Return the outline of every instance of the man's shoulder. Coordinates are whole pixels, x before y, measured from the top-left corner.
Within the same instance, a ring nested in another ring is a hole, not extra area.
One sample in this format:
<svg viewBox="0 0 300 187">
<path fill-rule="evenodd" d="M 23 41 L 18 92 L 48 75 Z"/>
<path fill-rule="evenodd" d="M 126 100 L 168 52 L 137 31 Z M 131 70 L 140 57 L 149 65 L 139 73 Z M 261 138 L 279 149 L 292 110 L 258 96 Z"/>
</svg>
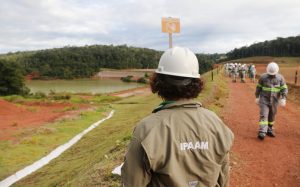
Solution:
<svg viewBox="0 0 300 187">
<path fill-rule="evenodd" d="M 234 135 L 230 128 L 226 125 L 220 117 L 214 112 L 210 110 L 203 108 L 201 112 L 202 113 L 204 118 L 209 122 L 210 122 L 209 125 L 206 126 L 206 128 L 209 128 L 214 135 L 214 136 L 218 136 L 218 137 L 223 140 L 224 144 L 228 144 L 230 148 L 231 147 L 234 137 Z"/>
<path fill-rule="evenodd" d="M 204 115 L 211 118 L 218 118 L 219 119 L 218 115 L 213 111 L 203 107 L 201 107 L 199 112 Z"/>
<path fill-rule="evenodd" d="M 278 73 L 277 75 L 276 73 L 276 78 L 284 80 L 282 79 L 284 79 L 283 75 Z"/>
<path fill-rule="evenodd" d="M 135 130 L 138 133 L 146 133 L 148 132 L 157 126 L 162 124 L 162 120 L 163 120 L 162 116 L 158 113 L 152 113 L 144 118 L 136 125 Z"/>
</svg>

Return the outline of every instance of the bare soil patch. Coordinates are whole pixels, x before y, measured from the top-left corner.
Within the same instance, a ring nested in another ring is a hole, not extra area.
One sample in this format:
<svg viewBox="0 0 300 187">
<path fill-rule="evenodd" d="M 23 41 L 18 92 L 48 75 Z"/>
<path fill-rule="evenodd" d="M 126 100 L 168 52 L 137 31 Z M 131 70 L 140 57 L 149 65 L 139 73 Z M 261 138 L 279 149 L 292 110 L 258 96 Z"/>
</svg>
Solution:
<svg viewBox="0 0 300 187">
<path fill-rule="evenodd" d="M 46 123 L 52 122 L 66 115 L 70 116 L 71 115 L 76 115 L 74 110 L 87 108 L 87 106 L 79 105 L 75 106 L 74 104 L 66 103 L 37 102 L 27 102 L 20 104 L 11 103 L 4 100 L 0 99 L 0 140 L 10 140 L 14 139 L 13 135 L 14 135 L 16 131 L 26 128 L 31 127 L 38 127 Z"/>
<path fill-rule="evenodd" d="M 152 93 L 149 87 L 139 87 L 141 88 L 136 88 L 122 91 L 110 94 L 113 96 L 122 97 L 122 98 L 138 95 L 148 95 L 152 94 Z"/>
</svg>

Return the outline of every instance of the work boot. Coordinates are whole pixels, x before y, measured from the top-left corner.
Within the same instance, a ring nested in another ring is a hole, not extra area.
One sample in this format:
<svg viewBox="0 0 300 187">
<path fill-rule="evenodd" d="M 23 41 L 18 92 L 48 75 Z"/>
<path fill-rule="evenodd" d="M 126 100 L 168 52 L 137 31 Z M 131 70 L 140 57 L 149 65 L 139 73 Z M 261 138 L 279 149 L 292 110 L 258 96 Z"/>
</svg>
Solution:
<svg viewBox="0 0 300 187">
<path fill-rule="evenodd" d="M 262 132 L 260 132 L 258 133 L 258 137 L 260 140 L 264 140 L 264 136 L 265 138 L 266 133 Z"/>
<path fill-rule="evenodd" d="M 268 127 L 268 130 L 266 134 L 267 135 L 270 137 L 275 137 L 274 131 L 273 131 L 272 127 Z"/>
<path fill-rule="evenodd" d="M 275 137 L 275 135 L 273 131 L 269 131 L 265 134 L 268 135 L 270 137 Z"/>
</svg>

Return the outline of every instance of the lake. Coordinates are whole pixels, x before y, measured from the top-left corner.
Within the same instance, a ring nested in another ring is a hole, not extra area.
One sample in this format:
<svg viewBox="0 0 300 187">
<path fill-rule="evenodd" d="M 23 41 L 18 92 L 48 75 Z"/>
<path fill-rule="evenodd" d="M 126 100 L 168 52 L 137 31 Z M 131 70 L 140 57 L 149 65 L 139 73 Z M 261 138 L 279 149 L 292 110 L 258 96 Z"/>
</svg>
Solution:
<svg viewBox="0 0 300 187">
<path fill-rule="evenodd" d="M 25 82 L 26 86 L 30 89 L 32 93 L 41 92 L 48 94 L 51 90 L 58 92 L 84 93 L 93 93 L 91 94 L 100 93 L 107 93 L 119 91 L 144 86 L 143 84 L 133 83 L 126 83 L 119 80 L 99 79 L 78 79 L 74 80 L 30 80 Z"/>
</svg>

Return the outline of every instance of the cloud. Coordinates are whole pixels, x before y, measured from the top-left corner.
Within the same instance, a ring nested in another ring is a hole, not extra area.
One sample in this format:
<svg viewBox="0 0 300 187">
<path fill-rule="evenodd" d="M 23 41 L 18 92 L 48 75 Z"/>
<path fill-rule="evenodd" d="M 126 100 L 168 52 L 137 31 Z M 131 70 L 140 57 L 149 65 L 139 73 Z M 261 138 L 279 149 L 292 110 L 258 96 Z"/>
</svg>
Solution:
<svg viewBox="0 0 300 187">
<path fill-rule="evenodd" d="M 29 50 L 75 45 L 106 44 L 127 44 L 131 46 L 146 47 L 162 50 L 168 48 L 168 37 L 166 33 L 161 33 L 161 18 L 170 16 L 180 18 L 181 24 L 181 34 L 173 34 L 174 45 L 184 45 L 196 52 L 212 53 L 217 52 L 227 52 L 235 47 L 239 47 L 261 41 L 273 39 L 279 36 L 283 37 L 299 35 L 300 27 L 299 23 L 300 13 L 300 1 L 288 0 L 266 0 L 262 1 L 256 0 L 188 0 L 184 1 L 180 0 L 112 0 L 108 1 L 102 0 L 42 0 L 38 1 L 26 0 L 18 0 L 10 1 L 0 0 L 0 53 L 5 53 L 10 51 Z"/>
</svg>

